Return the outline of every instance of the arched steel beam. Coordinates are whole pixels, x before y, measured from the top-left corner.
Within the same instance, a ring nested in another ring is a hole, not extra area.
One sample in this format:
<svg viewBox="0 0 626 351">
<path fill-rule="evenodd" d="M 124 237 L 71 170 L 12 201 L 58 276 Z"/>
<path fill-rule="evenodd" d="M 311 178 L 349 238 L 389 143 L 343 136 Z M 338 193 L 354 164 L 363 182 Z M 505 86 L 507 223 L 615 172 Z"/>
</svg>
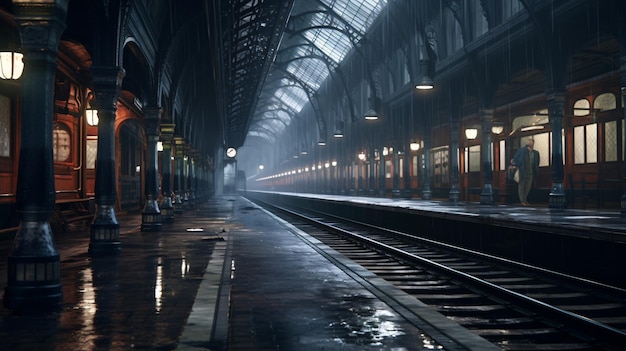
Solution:
<svg viewBox="0 0 626 351">
<path fill-rule="evenodd" d="M 358 45 L 364 41 L 365 37 L 361 37 L 358 41 L 350 35 L 350 32 L 330 25 L 318 25 L 303 28 L 299 30 L 295 30 L 290 34 L 296 35 L 300 35 L 304 40 L 308 42 L 320 51 L 322 50 L 315 45 L 315 44 L 307 39 L 304 35 L 305 32 L 314 29 L 325 29 L 337 31 L 348 38 L 356 52 L 360 55 L 363 60 L 367 76 L 367 80 L 370 86 L 373 96 L 370 97 L 371 101 L 371 108 L 376 109 L 378 108 L 382 98 L 382 94 L 377 87 L 370 65 L 369 61 Z"/>
<path fill-rule="evenodd" d="M 320 60 L 325 63 L 328 70 L 330 76 L 333 70 L 336 72 L 340 79 L 342 87 L 349 101 L 349 112 L 353 121 L 356 121 L 356 114 L 354 110 L 354 105 L 352 97 L 348 89 L 347 85 L 347 81 L 344 74 L 339 65 L 331 64 L 333 61 L 311 42 L 305 38 L 305 40 L 309 43 L 308 45 L 320 53 L 318 54 L 312 54 L 303 56 L 295 57 L 286 61 L 282 61 L 278 64 L 288 65 L 291 61 L 292 62 L 302 59 L 316 59 Z"/>
<path fill-rule="evenodd" d="M 286 70 L 286 68 L 278 66 L 277 68 L 285 73 L 287 77 L 291 79 L 299 85 L 305 92 L 314 111 L 318 125 L 318 130 L 320 138 L 325 141 L 327 128 L 324 119 L 322 118 L 319 106 L 319 102 L 316 97 L 316 90 L 304 82 L 298 77 L 291 73 Z"/>
</svg>

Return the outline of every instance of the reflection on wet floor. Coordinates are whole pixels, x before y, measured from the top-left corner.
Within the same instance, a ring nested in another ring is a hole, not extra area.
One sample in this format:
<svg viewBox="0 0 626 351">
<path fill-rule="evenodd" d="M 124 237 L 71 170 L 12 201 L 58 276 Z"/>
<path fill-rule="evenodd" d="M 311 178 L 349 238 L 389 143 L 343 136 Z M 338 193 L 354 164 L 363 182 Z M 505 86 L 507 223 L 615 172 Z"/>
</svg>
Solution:
<svg viewBox="0 0 626 351">
<path fill-rule="evenodd" d="M 61 235 L 55 238 L 57 248 L 61 255 L 61 269 L 64 299 L 63 309 L 59 312 L 42 315 L 13 315 L 8 309 L 0 308 L 0 350 L 128 350 L 132 349 L 155 350 L 175 350 L 215 244 L 217 240 L 207 240 L 207 232 L 217 233 L 227 226 L 224 220 L 209 219 L 209 213 L 201 213 L 199 217 L 190 213 L 185 218 L 185 223 L 175 223 L 165 228 L 162 233 L 141 233 L 138 229 L 122 234 L 122 251 L 120 256 L 91 258 L 87 253 L 89 238 L 88 229 Z M 9 254 L 11 241 L 0 241 L 0 250 Z M 2 288 L 6 285 L 6 264 L 0 266 Z M 184 230 L 191 225 L 196 228 L 206 228 L 206 232 L 188 232 Z M 122 226 L 138 227 L 138 223 L 126 223 L 120 218 Z M 221 213 L 227 213 L 232 210 L 228 208 Z M 135 216 L 127 219 L 136 221 Z"/>
</svg>

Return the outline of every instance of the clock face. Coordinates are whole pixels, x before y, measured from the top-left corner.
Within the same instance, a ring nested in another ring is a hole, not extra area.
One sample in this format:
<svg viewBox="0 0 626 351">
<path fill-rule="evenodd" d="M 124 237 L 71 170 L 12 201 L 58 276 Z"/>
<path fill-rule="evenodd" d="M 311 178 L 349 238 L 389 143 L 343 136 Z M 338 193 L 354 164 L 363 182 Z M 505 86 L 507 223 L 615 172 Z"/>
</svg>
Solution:
<svg viewBox="0 0 626 351">
<path fill-rule="evenodd" d="M 230 147 L 226 150 L 226 155 L 231 158 L 234 158 L 236 156 L 237 152 L 236 148 Z"/>
</svg>

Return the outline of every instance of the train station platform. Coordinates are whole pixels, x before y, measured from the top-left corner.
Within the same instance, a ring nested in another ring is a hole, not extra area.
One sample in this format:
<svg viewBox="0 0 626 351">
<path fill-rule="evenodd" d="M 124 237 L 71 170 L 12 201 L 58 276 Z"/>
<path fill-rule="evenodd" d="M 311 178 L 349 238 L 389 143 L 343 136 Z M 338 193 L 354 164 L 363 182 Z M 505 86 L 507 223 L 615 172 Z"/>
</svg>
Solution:
<svg viewBox="0 0 626 351">
<path fill-rule="evenodd" d="M 120 216 L 122 252 L 114 257 L 90 257 L 88 253 L 89 239 L 88 229 L 60 234 L 54 238 L 60 255 L 64 302 L 62 311 L 41 315 L 16 315 L 4 308 L 0 308 L 0 350 L 338 350 L 416 350 L 444 348 L 448 350 L 487 350 L 496 348 L 481 338 L 443 317 L 420 302 L 352 263 L 324 245 L 238 196 L 226 196 L 211 200 L 187 211 L 172 224 L 165 225 L 160 233 L 140 232 L 140 214 Z M 6 237 L 0 240 L 0 249 L 7 255 L 10 251 L 12 238 Z M 6 259 L 0 262 L 0 285 L 6 286 Z"/>
</svg>

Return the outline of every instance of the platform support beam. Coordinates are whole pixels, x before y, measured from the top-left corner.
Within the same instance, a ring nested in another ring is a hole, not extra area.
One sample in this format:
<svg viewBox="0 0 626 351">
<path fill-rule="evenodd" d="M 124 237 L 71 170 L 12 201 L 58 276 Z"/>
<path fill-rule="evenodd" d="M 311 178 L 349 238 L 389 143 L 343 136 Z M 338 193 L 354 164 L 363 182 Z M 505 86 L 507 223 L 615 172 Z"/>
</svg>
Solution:
<svg viewBox="0 0 626 351">
<path fill-rule="evenodd" d="M 459 121 L 455 115 L 451 115 L 449 121 L 450 119 L 450 137 L 451 143 L 450 148 L 451 176 L 451 187 L 449 193 L 449 201 L 453 204 L 457 205 L 460 198 L 459 181 L 459 176 L 460 172 L 459 167 Z"/>
<path fill-rule="evenodd" d="M 114 205 L 117 199 L 117 181 L 115 171 L 115 130 L 116 106 L 125 72 L 121 67 L 108 66 L 91 67 L 99 119 L 98 128 L 98 137 L 96 167 L 95 194 L 96 212 L 91 228 L 89 252 L 93 254 L 101 254 L 116 253 L 121 250 L 121 243 L 119 237 L 119 224 L 115 214 Z"/>
<path fill-rule="evenodd" d="M 546 95 L 548 106 L 548 111 L 552 132 L 552 165 L 551 172 L 552 184 L 549 196 L 549 208 L 554 209 L 563 209 L 567 207 L 566 195 L 563 186 L 564 173 L 562 152 L 563 148 L 562 138 L 563 118 L 563 109 L 566 98 L 564 90 L 551 90 Z"/>
<path fill-rule="evenodd" d="M 147 156 L 145 175 L 145 205 L 142 214 L 142 218 L 141 231 L 160 231 L 162 228 L 162 215 L 157 201 L 159 193 L 158 186 L 158 156 L 157 145 L 159 137 L 159 128 L 162 110 L 158 107 L 146 107 L 144 110 L 144 119 L 147 138 L 147 148 L 146 152 Z"/>
<path fill-rule="evenodd" d="M 53 159 L 52 124 L 54 111 L 53 100 L 58 42 L 65 27 L 68 1 L 57 1 L 52 4 L 40 2 L 36 3 L 14 2 L 15 19 L 18 24 L 21 36 L 25 67 L 21 82 L 21 137 L 17 191 L 17 211 L 20 221 L 20 227 L 16 234 L 11 251 L 8 256 L 7 281 L 3 301 L 6 307 L 17 311 L 30 310 L 57 310 L 62 306 L 63 298 L 60 276 L 60 258 L 54 243 L 49 220 L 54 210 L 55 202 L 55 189 Z"/>
<path fill-rule="evenodd" d="M 423 162 L 423 173 L 422 200 L 432 200 L 432 194 L 430 180 L 430 159 L 431 135 L 430 122 L 424 127 L 423 146 L 424 149 L 423 152 L 424 157 Z"/>
<path fill-rule="evenodd" d="M 173 203 L 172 202 L 172 148 L 173 136 L 175 125 L 173 124 L 161 124 L 160 127 L 161 135 L 161 139 L 163 147 L 162 156 L 162 180 L 161 187 L 163 199 L 160 208 L 163 223 L 173 223 L 175 220 Z"/>
<path fill-rule="evenodd" d="M 482 149 L 482 164 L 483 186 L 480 197 L 480 205 L 494 205 L 494 197 L 492 185 L 493 180 L 491 146 L 491 132 L 493 121 L 493 109 L 482 108 L 479 112 L 480 114 L 480 120 L 482 136 L 481 151 Z"/>
<path fill-rule="evenodd" d="M 175 135 L 174 140 L 175 145 L 174 180 L 174 186 L 175 198 L 173 208 L 174 206 L 174 215 L 182 215 L 184 212 L 183 198 L 182 196 L 183 190 L 182 186 L 184 178 L 184 173 L 183 169 L 184 167 L 183 158 L 184 138 Z"/>
<path fill-rule="evenodd" d="M 393 172 L 392 179 L 393 183 L 392 196 L 394 198 L 400 198 L 401 196 L 400 188 L 399 187 L 400 183 L 399 178 L 399 157 L 400 149 L 397 144 L 398 143 L 393 143 L 396 144 L 393 150 L 392 161 L 393 159 Z"/>
<path fill-rule="evenodd" d="M 620 79 L 622 86 L 621 90 L 622 94 L 622 107 L 626 102 L 626 55 L 622 55 L 620 58 Z M 626 217 L 626 189 L 624 189 L 624 193 L 622 195 L 620 203 L 620 213 L 621 217 Z M 622 178 L 626 181 L 626 159 L 624 162 L 624 168 L 622 172 Z M 623 112 L 624 114 L 624 121 L 621 123 L 625 123 L 626 126 L 626 107 Z M 626 143 L 622 151 L 622 155 L 626 155 Z M 621 50 L 624 51 L 624 49 Z"/>
</svg>

